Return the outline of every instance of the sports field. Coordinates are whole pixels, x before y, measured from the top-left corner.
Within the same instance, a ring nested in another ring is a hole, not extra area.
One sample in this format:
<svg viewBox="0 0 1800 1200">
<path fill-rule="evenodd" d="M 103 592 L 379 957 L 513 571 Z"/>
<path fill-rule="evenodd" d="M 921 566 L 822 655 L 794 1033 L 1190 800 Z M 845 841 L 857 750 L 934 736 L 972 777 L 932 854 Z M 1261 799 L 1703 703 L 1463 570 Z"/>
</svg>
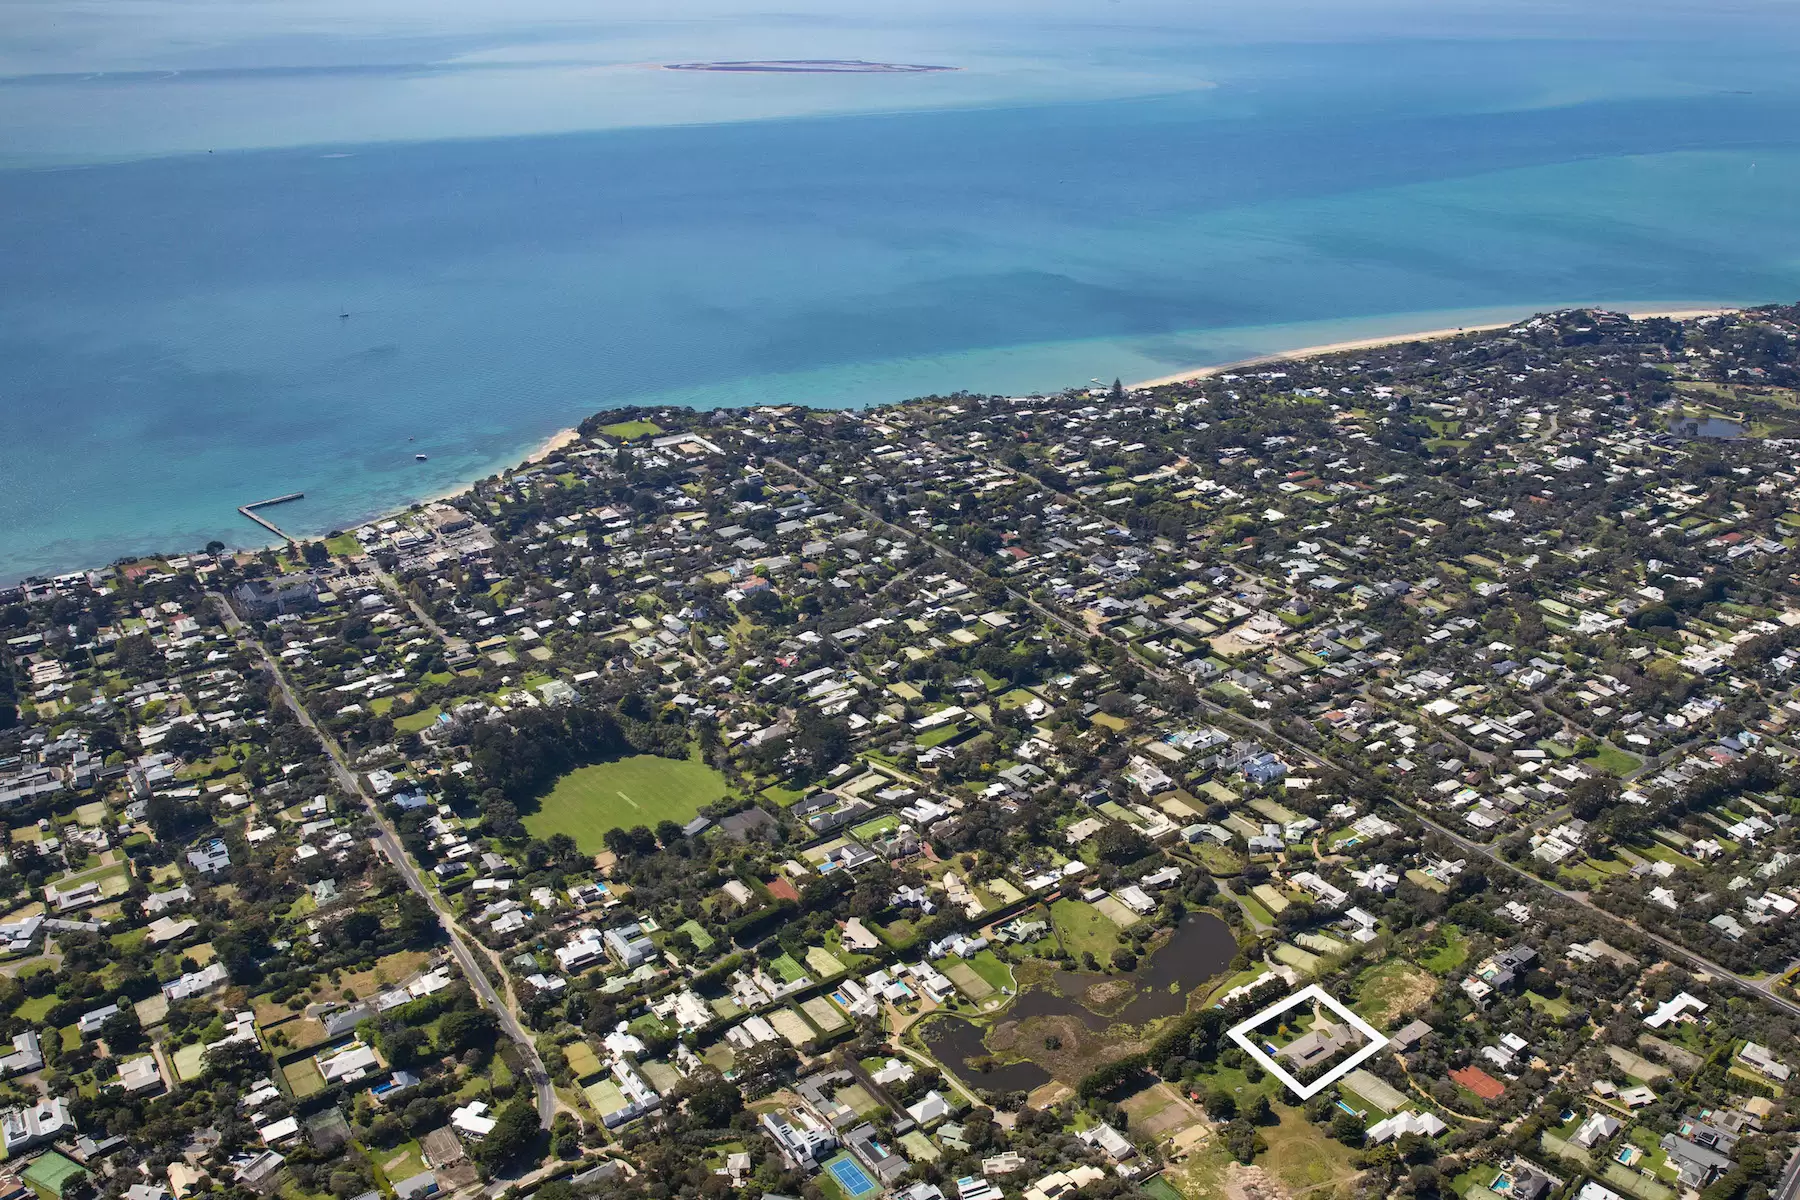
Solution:
<svg viewBox="0 0 1800 1200">
<path fill-rule="evenodd" d="M 670 759 L 652 755 L 635 755 L 620 760 L 581 768 L 562 777 L 536 810 L 522 819 L 531 836 L 544 839 L 559 832 L 571 835 L 585 854 L 604 850 L 603 837 L 609 829 L 642 825 L 652 828 L 665 819 L 684 824 L 693 818 L 700 806 L 722 799 L 728 790 L 723 776 L 703 762 Z"/>
<path fill-rule="evenodd" d="M 825 1163 L 826 1167 L 847 1195 L 854 1198 L 864 1196 L 880 1189 L 856 1161 L 843 1152 Z"/>
<path fill-rule="evenodd" d="M 600 432 L 615 439 L 628 441 L 633 439 L 662 433 L 663 429 L 652 420 L 638 419 L 613 424 L 601 427 Z"/>
</svg>

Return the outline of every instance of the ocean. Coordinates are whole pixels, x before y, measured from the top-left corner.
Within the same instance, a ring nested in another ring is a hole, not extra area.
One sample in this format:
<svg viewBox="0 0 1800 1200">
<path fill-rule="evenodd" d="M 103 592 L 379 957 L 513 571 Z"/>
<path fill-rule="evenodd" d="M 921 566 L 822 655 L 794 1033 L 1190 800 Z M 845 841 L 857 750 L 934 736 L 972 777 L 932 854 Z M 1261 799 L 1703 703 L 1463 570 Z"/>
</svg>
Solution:
<svg viewBox="0 0 1800 1200">
<path fill-rule="evenodd" d="M 1549 29 L 1327 30 L 1313 41 L 1255 28 L 1200 30 L 1162 11 L 1100 5 L 1054 27 L 1040 19 L 1010 53 L 994 24 L 799 27 L 767 19 L 694 31 L 649 24 L 577 53 L 564 30 L 461 30 L 452 46 L 389 31 L 317 45 L 288 30 L 236 30 L 196 66 L 140 30 L 129 52 L 99 40 L 0 59 L 0 575 L 0 580 L 100 564 L 129 553 L 265 541 L 234 506 L 294 490 L 308 497 L 274 513 L 284 528 L 317 535 L 447 490 L 507 464 L 557 429 L 617 404 L 873 404 L 959 389 L 1013 393 L 1153 375 L 1300 345 L 1510 318 L 1561 305 L 1694 306 L 1800 300 L 1800 86 L 1788 68 L 1799 23 L 1776 6 L 1715 15 L 1712 41 L 1695 42 L 1675 15 L 1622 34 L 1548 4 Z M 745 77 L 655 70 L 634 60 L 738 57 L 847 57 L 965 66 L 941 75 Z"/>
</svg>

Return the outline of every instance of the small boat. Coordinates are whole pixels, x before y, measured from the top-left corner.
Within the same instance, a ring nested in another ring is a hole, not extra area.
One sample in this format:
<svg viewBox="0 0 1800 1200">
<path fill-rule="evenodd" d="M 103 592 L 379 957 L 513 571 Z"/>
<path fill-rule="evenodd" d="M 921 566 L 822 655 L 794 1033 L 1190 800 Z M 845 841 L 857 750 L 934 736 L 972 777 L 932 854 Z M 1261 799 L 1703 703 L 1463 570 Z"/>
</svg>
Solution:
<svg viewBox="0 0 1800 1200">
<path fill-rule="evenodd" d="M 415 460 L 420 461 L 427 461 L 427 454 L 420 453 L 415 455 Z"/>
</svg>

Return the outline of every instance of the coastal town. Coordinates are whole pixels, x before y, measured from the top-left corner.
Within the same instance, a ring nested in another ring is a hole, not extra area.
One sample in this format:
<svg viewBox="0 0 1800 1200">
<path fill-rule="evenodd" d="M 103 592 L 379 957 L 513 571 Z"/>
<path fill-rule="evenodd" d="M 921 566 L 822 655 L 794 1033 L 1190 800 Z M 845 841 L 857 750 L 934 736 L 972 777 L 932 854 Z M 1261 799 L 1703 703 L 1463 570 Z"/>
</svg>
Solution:
<svg viewBox="0 0 1800 1200">
<path fill-rule="evenodd" d="M 248 552 L 212 546 L 23 583 L 0 594 L 0 921 L 0 1200 L 627 1198 L 893 1200 L 1797 1200 L 1800 1116 L 1784 1100 L 1800 1062 L 1800 466 L 1800 307 L 1674 319 L 1574 309 L 1458 336 L 1254 363 L 1144 388 L 1101 386 L 1027 397 L 951 394 L 875 409 L 609 410 L 527 464 L 362 526 Z"/>
</svg>

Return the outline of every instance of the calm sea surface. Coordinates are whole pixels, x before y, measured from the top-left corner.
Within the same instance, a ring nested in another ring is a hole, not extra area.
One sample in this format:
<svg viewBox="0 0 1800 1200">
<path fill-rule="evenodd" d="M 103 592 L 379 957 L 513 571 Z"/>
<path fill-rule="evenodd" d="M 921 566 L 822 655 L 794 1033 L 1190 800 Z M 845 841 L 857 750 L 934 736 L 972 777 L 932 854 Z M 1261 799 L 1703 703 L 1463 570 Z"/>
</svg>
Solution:
<svg viewBox="0 0 1800 1200">
<path fill-rule="evenodd" d="M 1325 30 L 1315 41 L 1263 28 L 1192 29 L 1167 13 L 1101 4 L 1064 24 L 910 24 L 648 23 L 572 45 L 567 27 L 460 30 L 440 45 L 411 26 L 330 37 L 283 28 L 230 29 L 206 45 L 135 28 L 112 40 L 31 29 L 38 49 L 0 56 L 0 580 L 99 563 L 132 551 L 260 542 L 234 505 L 303 489 L 277 519 L 306 534 L 338 528 L 486 473 L 593 410 L 625 403 L 865 405 L 958 388 L 1015 392 L 1155 374 L 1297 345 L 1510 317 L 1561 303 L 1684 304 L 1800 300 L 1800 93 L 1790 67 L 1796 31 L 1780 5 L 1714 17 L 1705 35 L 1672 17 L 1622 31 L 1542 5 L 1543 28 Z M 945 75 L 751 77 L 656 71 L 642 63 L 728 57 L 846 57 L 965 66 Z"/>
</svg>

